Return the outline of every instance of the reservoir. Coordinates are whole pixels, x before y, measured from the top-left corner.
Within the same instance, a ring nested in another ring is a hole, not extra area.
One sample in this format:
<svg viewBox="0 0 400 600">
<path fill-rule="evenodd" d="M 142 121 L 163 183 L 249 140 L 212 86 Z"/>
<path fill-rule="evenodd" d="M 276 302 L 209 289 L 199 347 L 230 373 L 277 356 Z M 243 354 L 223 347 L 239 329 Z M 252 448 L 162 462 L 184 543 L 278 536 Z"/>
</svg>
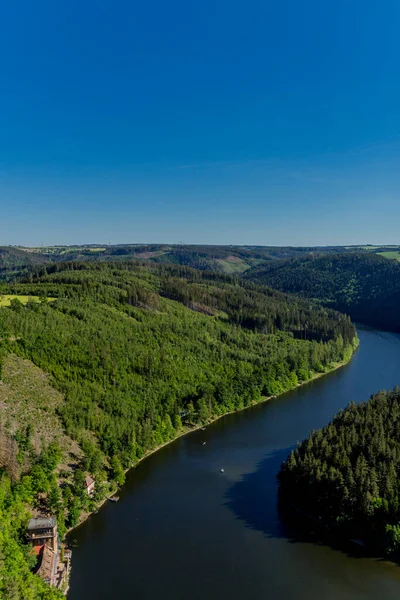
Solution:
<svg viewBox="0 0 400 600">
<path fill-rule="evenodd" d="M 350 363 L 337 371 L 268 402 L 242 412 L 226 416 L 208 427 L 181 438 L 148 458 L 129 473 L 118 503 L 108 503 L 72 534 L 79 546 L 73 550 L 69 600 L 222 600 L 249 600 L 274 599 L 285 600 L 319 598 L 326 600 L 397 600 L 400 596 L 400 566 L 385 561 L 357 556 L 357 549 L 345 551 L 293 537 L 278 513 L 276 474 L 291 448 L 308 435 L 311 430 L 325 425 L 337 411 L 352 401 L 362 401 L 380 389 L 390 389 L 400 382 L 400 335 L 359 328 L 360 346 Z"/>
</svg>

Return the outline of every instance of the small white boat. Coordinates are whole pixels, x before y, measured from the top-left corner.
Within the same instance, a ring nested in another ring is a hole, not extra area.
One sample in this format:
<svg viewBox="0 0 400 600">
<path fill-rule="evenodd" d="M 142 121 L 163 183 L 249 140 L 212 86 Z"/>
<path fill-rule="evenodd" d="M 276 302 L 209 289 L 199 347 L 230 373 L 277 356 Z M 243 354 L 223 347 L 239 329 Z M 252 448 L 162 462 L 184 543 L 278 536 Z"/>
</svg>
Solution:
<svg viewBox="0 0 400 600">
<path fill-rule="evenodd" d="M 222 467 L 220 470 L 221 473 L 224 473 L 224 469 Z"/>
<path fill-rule="evenodd" d="M 205 446 L 203 445 L 207 445 L 206 444 L 205 440 L 202 445 Z"/>
</svg>

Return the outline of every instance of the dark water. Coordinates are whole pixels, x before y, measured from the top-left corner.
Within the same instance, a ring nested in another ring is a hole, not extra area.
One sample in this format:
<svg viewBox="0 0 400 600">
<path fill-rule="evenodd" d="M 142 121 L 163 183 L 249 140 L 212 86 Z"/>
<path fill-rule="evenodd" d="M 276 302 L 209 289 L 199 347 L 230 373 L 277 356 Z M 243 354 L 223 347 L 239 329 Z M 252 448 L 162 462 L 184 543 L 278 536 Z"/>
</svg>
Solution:
<svg viewBox="0 0 400 600">
<path fill-rule="evenodd" d="M 289 449 L 313 429 L 326 424 L 334 414 L 351 400 L 360 401 L 382 388 L 389 389 L 400 383 L 400 336 L 368 330 L 359 330 L 361 346 L 350 364 L 336 372 L 263 405 L 222 419 L 207 428 L 184 437 L 147 459 L 131 472 L 116 504 L 109 503 L 72 534 L 80 544 L 73 552 L 70 600 L 108 599 L 162 600 L 218 600 L 305 599 L 343 600 L 400 598 L 400 567 L 384 561 L 362 558 L 325 546 L 293 539 L 278 517 L 276 474 Z"/>
</svg>

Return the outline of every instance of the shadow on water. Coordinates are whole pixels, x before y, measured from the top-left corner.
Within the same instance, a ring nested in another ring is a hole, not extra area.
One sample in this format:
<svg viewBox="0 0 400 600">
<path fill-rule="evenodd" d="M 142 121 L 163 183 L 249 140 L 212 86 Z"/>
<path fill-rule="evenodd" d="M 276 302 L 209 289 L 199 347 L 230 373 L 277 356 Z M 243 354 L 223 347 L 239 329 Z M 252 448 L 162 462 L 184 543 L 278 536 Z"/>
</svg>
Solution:
<svg viewBox="0 0 400 600">
<path fill-rule="evenodd" d="M 261 461 L 257 467 L 256 471 L 246 474 L 229 488 L 226 494 L 226 505 L 234 514 L 236 518 L 244 522 L 246 527 L 262 532 L 268 537 L 287 537 L 286 529 L 279 516 L 277 487 L 276 476 L 282 463 L 288 456 L 291 448 L 285 448 L 274 452 Z"/>
<path fill-rule="evenodd" d="M 280 538 L 294 544 L 299 543 L 311 543 L 318 546 L 327 546 L 352 558 L 379 558 L 369 553 L 366 549 L 351 541 L 338 538 L 332 535 L 314 531 L 312 526 L 301 521 L 291 512 L 281 507 L 279 503 L 277 477 L 281 464 L 287 457 L 293 446 L 273 452 L 261 461 L 254 472 L 245 475 L 231 486 L 225 496 L 225 505 L 233 512 L 237 519 L 241 520 L 247 528 L 262 532 L 267 538 Z"/>
</svg>

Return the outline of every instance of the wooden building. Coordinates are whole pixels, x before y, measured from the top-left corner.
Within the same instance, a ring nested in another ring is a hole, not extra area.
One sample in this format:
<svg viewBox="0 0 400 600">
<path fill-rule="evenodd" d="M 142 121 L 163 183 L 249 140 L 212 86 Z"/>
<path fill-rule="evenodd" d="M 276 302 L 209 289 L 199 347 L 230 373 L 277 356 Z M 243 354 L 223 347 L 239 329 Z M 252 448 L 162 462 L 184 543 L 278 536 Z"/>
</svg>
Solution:
<svg viewBox="0 0 400 600">
<path fill-rule="evenodd" d="M 52 586 L 57 585 L 58 544 L 58 539 L 57 522 L 55 517 L 39 517 L 30 519 L 28 526 L 28 538 L 32 544 L 34 551 L 38 558 L 38 565 L 36 573 L 46 582 Z"/>
<path fill-rule="evenodd" d="M 41 517 L 29 519 L 28 527 L 28 537 L 33 546 L 41 546 L 46 545 L 54 551 L 56 551 L 58 547 L 58 539 L 57 522 L 55 517 Z"/>
</svg>

